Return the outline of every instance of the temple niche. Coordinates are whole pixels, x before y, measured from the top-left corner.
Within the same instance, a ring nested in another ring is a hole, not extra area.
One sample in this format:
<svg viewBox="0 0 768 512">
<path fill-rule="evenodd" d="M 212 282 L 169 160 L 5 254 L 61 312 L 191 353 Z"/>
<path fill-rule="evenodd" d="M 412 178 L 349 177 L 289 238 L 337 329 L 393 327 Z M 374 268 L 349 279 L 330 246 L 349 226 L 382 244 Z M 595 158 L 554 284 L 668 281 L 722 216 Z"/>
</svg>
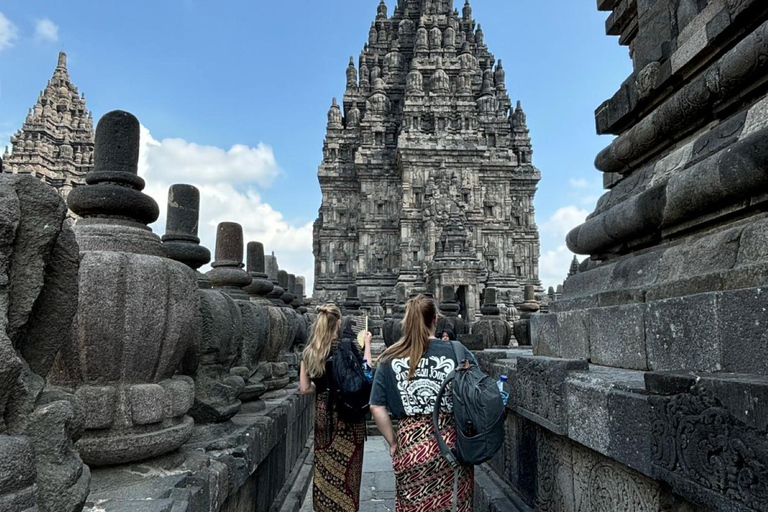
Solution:
<svg viewBox="0 0 768 512">
<path fill-rule="evenodd" d="M 538 276 L 539 242 L 533 204 L 540 173 L 531 163 L 532 148 L 524 112 L 519 102 L 513 105 L 506 89 L 506 69 L 489 51 L 468 1 L 460 14 L 451 1 L 400 0 L 391 16 L 381 1 L 368 40 L 356 64 L 353 57 L 346 68 L 346 89 L 341 106 L 335 98 L 331 105 L 319 174 L 323 202 L 314 229 L 316 270 L 314 297 L 319 301 L 344 299 L 348 287 L 355 284 L 365 309 L 394 304 L 395 285 L 404 284 L 408 292 L 423 285 L 440 300 L 445 287 L 452 287 L 464 318 L 479 318 L 484 288 L 493 286 L 501 305 L 522 304 L 525 285 L 533 285 L 538 293 L 543 293 Z"/>
<path fill-rule="evenodd" d="M 65 200 L 73 188 L 85 183 L 85 175 L 93 168 L 94 142 L 93 117 L 86 107 L 85 97 L 71 82 L 67 68 L 67 55 L 60 51 L 54 74 L 40 94 L 36 103 L 29 111 L 21 129 L 11 138 L 12 150 L 6 147 L 3 157 L 2 173 L 30 175 L 55 188 Z"/>
</svg>

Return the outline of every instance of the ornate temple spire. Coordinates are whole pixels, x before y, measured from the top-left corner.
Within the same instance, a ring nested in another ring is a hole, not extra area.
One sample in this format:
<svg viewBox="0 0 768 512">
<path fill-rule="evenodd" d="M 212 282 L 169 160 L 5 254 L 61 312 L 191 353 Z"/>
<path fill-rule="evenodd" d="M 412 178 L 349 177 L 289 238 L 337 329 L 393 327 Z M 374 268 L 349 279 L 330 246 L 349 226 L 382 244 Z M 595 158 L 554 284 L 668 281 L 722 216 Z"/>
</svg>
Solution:
<svg viewBox="0 0 768 512">
<path fill-rule="evenodd" d="M 496 67 L 494 76 L 496 88 L 501 91 L 506 91 L 506 73 L 503 67 L 501 58 L 499 60 Z"/>
<path fill-rule="evenodd" d="M 58 58 L 57 70 L 61 69 L 65 71 L 66 73 L 67 67 L 67 57 L 65 52 L 61 51 Z"/>
<path fill-rule="evenodd" d="M 472 19 L 473 12 L 469 0 L 465 0 L 465 3 L 463 9 L 463 20 L 466 21 L 471 21 Z"/>
<path fill-rule="evenodd" d="M 351 90 L 357 87 L 358 83 L 357 78 L 357 70 L 354 63 L 354 57 L 350 56 L 348 65 L 346 73 L 347 81 L 347 90 Z"/>
<path fill-rule="evenodd" d="M 388 15 L 388 11 L 386 3 L 382 0 L 381 0 L 377 8 L 377 15 L 376 19 L 379 20 L 383 20 L 387 19 Z"/>
<path fill-rule="evenodd" d="M 523 164 L 528 164 L 532 163 L 532 147 L 527 124 L 527 118 L 522 108 L 520 100 L 518 101 L 515 110 L 511 112 L 510 123 L 512 130 L 512 148 L 519 160 Z"/>
<path fill-rule="evenodd" d="M 29 111 L 22 128 L 11 138 L 12 152 L 6 152 L 3 172 L 18 174 L 30 174 L 56 188 L 65 199 L 74 187 L 84 183 L 85 174 L 93 167 L 94 135 L 92 114 L 86 108 L 85 98 L 71 82 L 67 67 L 67 58 L 65 52 L 60 52 L 55 70 L 45 89 L 41 92 L 35 105 Z"/>
<path fill-rule="evenodd" d="M 580 272 L 580 263 L 576 255 L 574 257 L 572 261 L 568 275 L 568 277 L 570 277 Z"/>
</svg>

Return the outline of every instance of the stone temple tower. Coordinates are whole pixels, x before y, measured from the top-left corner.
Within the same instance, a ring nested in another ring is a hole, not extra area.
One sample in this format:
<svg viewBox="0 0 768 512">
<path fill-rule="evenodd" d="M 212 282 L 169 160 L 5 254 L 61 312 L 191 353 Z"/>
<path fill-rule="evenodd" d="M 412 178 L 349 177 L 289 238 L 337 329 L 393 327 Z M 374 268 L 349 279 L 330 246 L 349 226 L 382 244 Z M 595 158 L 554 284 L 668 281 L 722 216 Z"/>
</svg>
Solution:
<svg viewBox="0 0 768 512">
<path fill-rule="evenodd" d="M 323 161 L 318 172 L 323 197 L 314 233 L 315 272 L 315 298 L 333 301 L 343 296 L 348 285 L 357 285 L 363 304 L 373 307 L 391 300 L 395 285 L 403 282 L 408 290 L 424 286 L 438 297 L 445 286 L 454 287 L 465 317 L 473 317 L 479 310 L 481 289 L 489 285 L 499 289 L 499 302 L 521 303 L 524 284 L 539 286 L 538 265 L 540 250 L 533 201 L 540 173 L 532 164 L 532 148 L 522 105 L 513 105 L 507 92 L 504 66 L 488 50 L 481 27 L 474 19 L 468 0 L 459 14 L 451 0 L 399 0 L 391 17 L 383 0 L 357 63 L 351 57 L 346 72 L 346 91 L 341 105 L 334 99 L 329 111 Z"/>
<path fill-rule="evenodd" d="M 3 172 L 8 173 L 33 175 L 56 189 L 65 199 L 74 187 L 84 183 L 85 174 L 93 167 L 94 135 L 92 114 L 86 108 L 85 98 L 72 83 L 68 74 L 66 53 L 60 52 L 57 66 L 45 89 L 40 94 L 36 104 L 31 108 L 21 129 L 11 138 L 12 152 L 6 147 L 3 159 Z"/>
</svg>

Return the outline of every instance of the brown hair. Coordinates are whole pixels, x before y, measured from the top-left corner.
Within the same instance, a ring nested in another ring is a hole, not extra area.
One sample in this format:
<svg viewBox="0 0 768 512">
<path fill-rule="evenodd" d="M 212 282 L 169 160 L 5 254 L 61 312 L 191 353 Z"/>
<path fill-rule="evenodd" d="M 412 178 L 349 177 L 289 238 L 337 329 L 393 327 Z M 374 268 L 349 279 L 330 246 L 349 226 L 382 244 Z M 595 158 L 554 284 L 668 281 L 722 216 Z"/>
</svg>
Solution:
<svg viewBox="0 0 768 512">
<path fill-rule="evenodd" d="M 317 378 L 322 376 L 325 372 L 325 365 L 333 344 L 338 338 L 339 322 L 341 318 L 341 313 L 338 307 L 332 304 L 328 304 L 317 308 L 317 318 L 312 328 L 312 336 L 302 355 L 302 360 L 304 363 L 307 373 L 310 378 Z"/>
<path fill-rule="evenodd" d="M 410 361 L 409 380 L 413 377 L 420 361 L 429 346 L 430 339 L 434 332 L 433 330 L 437 316 L 437 309 L 433 300 L 422 295 L 420 295 L 407 301 L 405 316 L 402 325 L 404 335 L 398 342 L 387 349 L 380 357 L 379 361 L 387 362 L 393 359 L 409 357 Z"/>
</svg>

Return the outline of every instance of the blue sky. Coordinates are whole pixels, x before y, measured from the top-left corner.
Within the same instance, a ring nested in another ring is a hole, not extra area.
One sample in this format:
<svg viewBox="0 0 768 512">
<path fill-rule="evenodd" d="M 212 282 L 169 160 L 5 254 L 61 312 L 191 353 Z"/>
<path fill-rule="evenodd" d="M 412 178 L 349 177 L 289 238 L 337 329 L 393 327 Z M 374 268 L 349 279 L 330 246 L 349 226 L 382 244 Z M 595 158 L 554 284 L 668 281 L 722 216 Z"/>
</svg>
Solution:
<svg viewBox="0 0 768 512">
<path fill-rule="evenodd" d="M 141 169 L 150 184 L 147 191 L 160 200 L 171 182 L 190 182 L 201 186 L 204 198 L 201 237 L 211 248 L 213 228 L 218 221 L 231 220 L 243 223 L 248 237 L 260 239 L 277 252 L 281 265 L 298 274 L 312 274 L 311 227 L 321 200 L 316 174 L 320 161 L 327 111 L 333 96 L 343 96 L 348 56 L 360 54 L 379 0 L 351 0 L 275 2 L 229 1 L 217 5 L 199 0 L 108 2 L 97 0 L 44 1 L 4 0 L 0 9 L 0 144 L 4 144 L 19 126 L 54 69 L 59 49 L 68 52 L 70 76 L 86 97 L 95 119 L 116 108 L 132 111 L 145 127 Z M 510 96 L 524 102 L 534 146 L 534 162 L 544 175 L 535 201 L 542 240 L 541 274 L 546 287 L 563 281 L 571 256 L 564 247 L 564 234 L 592 210 L 601 190 L 602 175 L 593 168 L 594 157 L 610 140 L 594 134 L 594 109 L 615 92 L 631 70 L 628 52 L 614 38 L 603 35 L 606 13 L 597 12 L 594 1 L 552 0 L 475 0 L 472 4 L 491 51 L 504 62 Z M 389 0 L 390 12 L 396 0 Z"/>
</svg>

